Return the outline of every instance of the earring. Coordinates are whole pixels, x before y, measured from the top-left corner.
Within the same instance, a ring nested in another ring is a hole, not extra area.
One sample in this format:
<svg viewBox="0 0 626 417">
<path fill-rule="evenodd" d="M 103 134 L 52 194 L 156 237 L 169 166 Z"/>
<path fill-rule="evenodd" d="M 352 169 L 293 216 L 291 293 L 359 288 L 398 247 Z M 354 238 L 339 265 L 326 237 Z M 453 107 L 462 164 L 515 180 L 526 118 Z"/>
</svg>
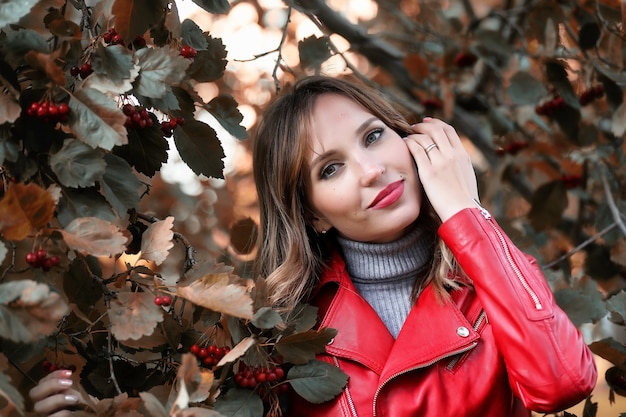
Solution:
<svg viewBox="0 0 626 417">
<path fill-rule="evenodd" d="M 327 232 L 327 230 L 323 229 L 325 230 L 321 230 L 321 234 L 326 234 Z"/>
</svg>

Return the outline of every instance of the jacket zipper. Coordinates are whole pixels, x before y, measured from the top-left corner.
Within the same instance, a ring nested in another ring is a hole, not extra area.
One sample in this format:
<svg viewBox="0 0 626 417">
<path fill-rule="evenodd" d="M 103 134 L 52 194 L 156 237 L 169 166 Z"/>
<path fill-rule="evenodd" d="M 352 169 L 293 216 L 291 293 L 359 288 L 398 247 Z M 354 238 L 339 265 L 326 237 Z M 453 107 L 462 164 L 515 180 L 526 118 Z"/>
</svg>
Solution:
<svg viewBox="0 0 626 417">
<path fill-rule="evenodd" d="M 382 383 L 375 392 L 373 404 L 373 415 L 376 416 L 377 415 L 376 408 L 378 397 L 383 387 L 393 379 L 410 372 L 430 366 L 435 363 L 443 359 L 456 355 L 461 354 L 467 351 L 473 349 L 477 344 L 476 340 L 469 345 L 465 347 L 445 354 L 438 357 L 418 366 L 406 369 L 391 376 Z"/>
<path fill-rule="evenodd" d="M 358 416 L 354 402 L 352 398 L 347 383 L 344 389 L 352 417 L 358 417 Z M 339 363 L 337 357 L 333 355 L 333 359 L 336 367 L 340 369 Z"/>
<path fill-rule="evenodd" d="M 500 241 L 506 257 L 516 276 L 525 290 L 531 298 L 535 305 L 536 310 L 542 310 L 543 308 L 538 296 L 532 289 L 514 261 L 508 245 L 501 232 L 497 229 L 493 223 L 491 214 L 484 208 L 480 204 L 475 198 L 474 201 L 476 205 L 477 205 L 482 215 L 488 222 L 487 222 L 492 228 Z"/>
<path fill-rule="evenodd" d="M 474 325 L 473 326 L 474 331 L 478 331 L 478 330 L 482 324 L 486 317 L 486 312 L 482 309 L 481 312 L 478 317 Z M 463 355 L 457 355 L 457 356 L 453 358 L 447 366 L 446 369 L 451 370 L 454 368 L 454 367 L 458 362 L 462 356 Z"/>
</svg>

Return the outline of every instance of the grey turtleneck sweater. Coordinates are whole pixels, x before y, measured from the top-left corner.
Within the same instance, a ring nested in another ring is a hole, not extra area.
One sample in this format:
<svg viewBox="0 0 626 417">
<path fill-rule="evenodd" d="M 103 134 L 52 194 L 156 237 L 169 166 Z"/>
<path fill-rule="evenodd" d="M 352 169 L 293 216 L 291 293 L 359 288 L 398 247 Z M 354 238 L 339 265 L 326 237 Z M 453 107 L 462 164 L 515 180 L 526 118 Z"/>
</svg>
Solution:
<svg viewBox="0 0 626 417">
<path fill-rule="evenodd" d="M 395 339 L 398 334 L 411 308 L 411 292 L 417 276 L 420 271 L 427 263 L 431 254 L 430 247 L 432 241 L 424 237 L 422 231 L 417 228 L 398 240 L 388 243 L 368 243 L 354 241 L 338 237 L 338 241 L 342 249 L 347 269 L 357 290 L 378 314 Z"/>
</svg>

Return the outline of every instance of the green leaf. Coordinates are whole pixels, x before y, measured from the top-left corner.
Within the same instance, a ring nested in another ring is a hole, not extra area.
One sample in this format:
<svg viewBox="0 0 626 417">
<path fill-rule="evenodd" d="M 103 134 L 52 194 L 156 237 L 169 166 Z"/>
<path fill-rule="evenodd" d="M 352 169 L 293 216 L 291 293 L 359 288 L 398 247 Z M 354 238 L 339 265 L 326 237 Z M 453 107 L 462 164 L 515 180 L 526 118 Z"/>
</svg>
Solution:
<svg viewBox="0 0 626 417">
<path fill-rule="evenodd" d="M 94 52 L 91 56 L 91 61 L 94 72 L 106 75 L 114 83 L 118 83 L 131 77 L 131 71 L 134 67 L 132 52 L 127 48 L 121 45 L 113 45 L 105 46 L 102 44 L 98 44 Z"/>
<path fill-rule="evenodd" d="M 211 13 L 218 14 L 226 14 L 230 9 L 230 5 L 228 0 L 193 0 L 194 3 L 206 11 Z"/>
<path fill-rule="evenodd" d="M 115 29 L 122 37 L 126 43 L 130 42 L 138 35 L 142 36 L 151 26 L 156 25 L 163 19 L 167 9 L 167 1 L 163 0 L 115 0 L 112 6 L 111 12 L 115 19 Z"/>
<path fill-rule="evenodd" d="M 301 65 L 305 68 L 317 68 L 331 56 L 328 40 L 326 37 L 318 37 L 312 35 L 298 42 L 298 48 Z"/>
<path fill-rule="evenodd" d="M 47 285 L 27 279 L 16 281 L 0 284 L 0 333 L 2 337 L 17 342 L 34 342 L 44 336 L 51 334 L 56 328 L 58 321 L 69 312 L 69 307 L 60 294 L 54 291 Z"/>
<path fill-rule="evenodd" d="M 23 62 L 26 55 L 29 51 L 35 51 L 43 53 L 49 53 L 49 47 L 44 37 L 35 31 L 30 29 L 24 29 L 17 31 L 9 31 L 6 35 L 2 42 L 3 46 L 2 51 L 7 54 L 3 57 L 6 61 L 14 66 L 17 66 Z"/>
<path fill-rule="evenodd" d="M 57 207 L 57 218 L 61 226 L 65 227 L 73 220 L 78 217 L 95 217 L 105 221 L 112 222 L 116 220 L 116 216 L 103 196 L 94 188 L 88 188 L 86 189 L 69 189 L 65 190 L 61 199 Z"/>
<path fill-rule="evenodd" d="M 314 327 L 318 320 L 318 308 L 314 306 L 307 304 L 300 304 L 294 308 L 293 315 L 293 321 L 295 321 L 295 332 L 301 332 L 308 331 Z"/>
<path fill-rule="evenodd" d="M 63 276 L 63 290 L 65 294 L 84 314 L 88 314 L 93 310 L 95 305 L 103 297 L 103 288 L 101 284 L 95 280 L 91 278 L 92 274 L 97 274 L 95 269 L 90 270 L 90 268 L 98 265 L 89 265 L 90 258 L 76 258 L 69 266 L 69 268 Z"/>
<path fill-rule="evenodd" d="M 2 7 L 0 7 L 0 28 L 12 23 L 16 23 L 23 17 L 28 14 L 34 5 L 38 3 L 38 0 L 3 0 L 2 3 Z"/>
<path fill-rule="evenodd" d="M 184 43 L 192 47 L 197 50 L 203 50 L 207 48 L 208 44 L 207 40 L 202 30 L 193 20 L 189 19 L 184 19 L 182 23 L 182 36 Z"/>
<path fill-rule="evenodd" d="M 606 338 L 601 340 L 595 341 L 589 345 L 590 350 L 595 354 L 610 362 L 621 369 L 626 371 L 626 346 L 620 343 L 613 338 Z"/>
<path fill-rule="evenodd" d="M 160 170 L 163 163 L 167 162 L 169 145 L 157 123 L 153 123 L 152 126 L 140 129 L 132 129 L 128 134 L 128 145 L 114 148 L 113 153 L 123 158 L 138 171 L 150 177 Z"/>
<path fill-rule="evenodd" d="M 225 47 L 220 38 L 214 38 L 207 33 L 205 37 L 207 44 L 206 50 L 198 50 L 197 54 L 192 63 L 187 70 L 187 75 L 191 78 L 199 82 L 209 82 L 217 80 L 223 76 L 227 63 L 226 57 L 227 53 Z"/>
<path fill-rule="evenodd" d="M 512 102 L 517 105 L 537 104 L 541 99 L 547 95 L 547 90 L 543 84 L 529 73 L 525 71 L 519 71 L 513 75 L 509 81 L 509 85 L 507 89 L 507 93 Z"/>
<path fill-rule="evenodd" d="M 603 302 L 602 296 L 595 286 L 591 285 L 580 289 L 565 288 L 555 291 L 554 296 L 556 302 L 563 311 L 567 314 L 569 318 L 575 326 L 579 326 L 584 323 L 594 323 L 606 316 L 607 312 Z"/>
<path fill-rule="evenodd" d="M 252 324 L 260 329 L 270 329 L 282 323 L 283 322 L 281 317 L 276 311 L 269 307 L 262 307 L 255 312 L 253 317 L 251 321 Z"/>
<path fill-rule="evenodd" d="M 620 317 L 622 322 L 626 321 L 626 291 L 622 290 L 620 292 L 614 295 L 607 299 L 605 303 L 607 310 L 612 313 L 616 314 Z"/>
<path fill-rule="evenodd" d="M 304 364 L 314 359 L 316 354 L 324 352 L 327 344 L 334 338 L 337 333 L 337 329 L 324 328 L 317 331 L 311 330 L 286 336 L 279 340 L 275 345 L 276 350 L 284 357 L 285 361 L 296 364 Z"/>
<path fill-rule="evenodd" d="M 208 177 L 223 178 L 224 162 L 223 163 L 224 152 L 220 142 L 217 137 L 215 130 L 205 123 L 196 120 L 192 120 L 176 128 L 174 132 L 174 140 L 179 153 L 183 161 L 198 175 L 202 174 Z"/>
<path fill-rule="evenodd" d="M 225 394 L 218 397 L 214 409 L 225 417 L 263 417 L 263 402 L 255 392 L 248 390 L 234 388 L 228 390 Z"/>
<path fill-rule="evenodd" d="M 545 65 L 546 69 L 546 75 L 548 80 L 553 86 L 560 97 L 562 97 L 566 104 L 574 109 L 580 109 L 580 104 L 578 98 L 568 78 L 565 62 L 555 59 L 547 60 Z"/>
<path fill-rule="evenodd" d="M 3 411 L 7 413 L 7 415 L 15 415 L 10 413 L 12 407 L 21 415 L 24 415 L 25 410 L 24 407 L 24 400 L 20 393 L 15 387 L 15 382 L 14 384 L 10 377 L 3 372 L 0 372 L 0 397 L 4 398 L 4 406 Z M 11 405 L 11 407 L 7 407 L 7 403 Z"/>
<path fill-rule="evenodd" d="M 103 157 L 106 162 L 106 169 L 100 184 L 103 192 L 108 201 L 113 207 L 119 217 L 123 218 L 126 214 L 128 209 L 137 208 L 139 204 L 139 196 L 138 191 L 142 184 L 140 180 L 136 177 L 129 164 L 123 159 L 113 154 L 107 154 Z"/>
<path fill-rule="evenodd" d="M 124 125 L 127 118 L 117 106 L 116 102 L 97 90 L 88 88 L 84 89 L 78 88 L 70 99 L 69 105 L 70 109 L 69 118 L 69 124 L 72 130 L 80 140 L 94 148 L 99 147 L 110 151 L 115 146 L 123 145 L 128 142 L 126 129 Z"/>
<path fill-rule="evenodd" d="M 332 399 L 341 393 L 342 389 L 347 384 L 348 376 L 340 369 L 330 364 L 316 360 L 313 360 L 303 365 L 296 365 L 291 368 L 287 375 L 287 380 L 298 394 L 306 400 L 314 404 L 318 404 Z"/>
<path fill-rule="evenodd" d="M 528 215 L 530 221 L 533 227 L 536 231 L 542 231 L 548 228 L 556 226 L 560 221 L 563 213 L 567 207 L 568 203 L 566 189 L 563 183 L 559 180 L 554 180 L 540 186 L 533 194 L 531 201 L 531 209 Z"/>
<path fill-rule="evenodd" d="M 213 115 L 223 128 L 227 130 L 232 135 L 238 139 L 243 139 L 247 138 L 247 133 L 245 127 L 241 126 L 243 116 L 238 109 L 238 104 L 232 96 L 228 95 L 221 95 L 212 99 L 209 103 L 205 105 L 205 109 Z"/>
<path fill-rule="evenodd" d="M 101 178 L 105 171 L 106 164 L 103 158 L 103 151 L 99 149 L 94 149 L 79 140 L 69 139 L 64 142 L 63 147 L 56 153 L 50 157 L 50 166 L 52 170 L 57 176 L 60 182 L 67 187 L 86 187 L 93 186 Z"/>
<path fill-rule="evenodd" d="M 161 98 L 167 93 L 171 91 L 171 85 L 176 84 L 184 78 L 186 70 L 190 64 L 190 61 L 180 55 L 178 50 L 166 46 L 162 48 L 142 48 L 135 52 L 140 68 L 140 75 L 135 82 L 135 89 L 138 95 L 154 98 Z"/>
</svg>

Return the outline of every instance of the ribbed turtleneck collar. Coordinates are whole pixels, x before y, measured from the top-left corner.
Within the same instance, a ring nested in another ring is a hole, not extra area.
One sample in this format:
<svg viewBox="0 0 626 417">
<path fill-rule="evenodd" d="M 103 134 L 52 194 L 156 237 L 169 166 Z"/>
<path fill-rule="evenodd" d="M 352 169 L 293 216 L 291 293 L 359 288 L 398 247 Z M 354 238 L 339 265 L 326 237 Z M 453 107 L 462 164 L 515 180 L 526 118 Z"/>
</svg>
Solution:
<svg viewBox="0 0 626 417">
<path fill-rule="evenodd" d="M 337 238 L 343 252 L 347 270 L 354 282 L 377 281 L 392 281 L 405 279 L 410 276 L 414 278 L 416 273 L 427 263 L 431 255 L 431 239 L 425 238 L 424 233 L 421 229 L 416 228 L 396 241 L 385 243 L 370 243 L 354 241 L 340 237 Z"/>
</svg>

